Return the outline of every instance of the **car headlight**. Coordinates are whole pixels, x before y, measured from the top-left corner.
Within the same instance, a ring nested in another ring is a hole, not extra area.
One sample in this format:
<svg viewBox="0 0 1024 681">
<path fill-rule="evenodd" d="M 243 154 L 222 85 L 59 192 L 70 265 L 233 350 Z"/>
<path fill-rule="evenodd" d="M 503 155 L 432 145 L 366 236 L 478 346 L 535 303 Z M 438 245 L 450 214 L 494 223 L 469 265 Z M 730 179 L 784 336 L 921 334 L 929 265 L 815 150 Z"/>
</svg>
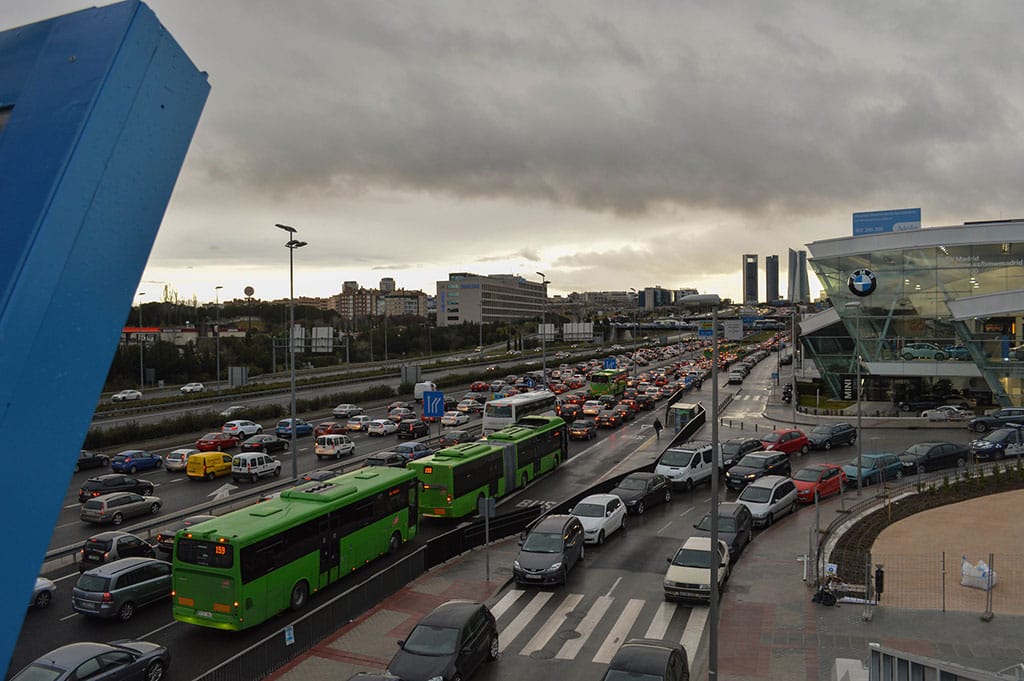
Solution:
<svg viewBox="0 0 1024 681">
<path fill-rule="evenodd" d="M 516 569 L 521 569 L 521 566 L 518 560 L 514 560 L 513 563 L 513 567 Z"/>
<path fill-rule="evenodd" d="M 756 474 L 752 473 L 744 475 L 746 476 L 743 477 L 748 480 L 752 480 L 756 478 Z"/>
<path fill-rule="evenodd" d="M 444 677 L 441 675 L 437 675 L 432 677 L 427 681 L 444 681 Z"/>
<path fill-rule="evenodd" d="M 547 570 L 549 572 L 555 571 L 561 568 L 562 567 L 562 563 L 561 562 L 557 562 L 549 567 Z"/>
<path fill-rule="evenodd" d="M 710 583 L 706 584 L 701 584 L 699 585 L 699 589 L 704 590 L 710 590 Z"/>
</svg>

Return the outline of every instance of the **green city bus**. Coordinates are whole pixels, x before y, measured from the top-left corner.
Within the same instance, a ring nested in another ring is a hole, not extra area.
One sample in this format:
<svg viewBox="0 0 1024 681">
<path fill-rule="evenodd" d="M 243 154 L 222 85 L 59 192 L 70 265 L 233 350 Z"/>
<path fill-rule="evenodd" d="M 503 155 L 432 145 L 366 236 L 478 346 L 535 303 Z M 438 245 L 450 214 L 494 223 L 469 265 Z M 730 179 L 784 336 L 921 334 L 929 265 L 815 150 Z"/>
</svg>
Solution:
<svg viewBox="0 0 1024 681">
<path fill-rule="evenodd" d="M 526 485 L 536 477 L 556 468 L 567 456 L 567 426 L 560 417 L 526 416 L 518 424 L 487 435 L 486 440 L 461 444 L 441 450 L 433 455 L 409 462 L 407 467 L 415 472 L 421 486 L 419 499 L 421 515 L 433 517 L 461 517 L 475 513 L 479 499 L 487 497 L 499 498 Z"/>
<path fill-rule="evenodd" d="M 220 629 L 239 630 L 252 627 L 285 610 L 303 608 L 309 596 L 381 555 L 393 552 L 417 534 L 418 483 L 412 470 L 373 466 L 320 482 L 311 482 L 282 492 L 280 497 L 246 507 L 177 532 L 173 555 L 173 616 L 178 621 Z"/>
<path fill-rule="evenodd" d="M 604 369 L 591 374 L 589 378 L 589 394 L 595 398 L 606 394 L 616 396 L 622 395 L 627 387 L 628 377 L 628 372 L 621 369 Z"/>
</svg>

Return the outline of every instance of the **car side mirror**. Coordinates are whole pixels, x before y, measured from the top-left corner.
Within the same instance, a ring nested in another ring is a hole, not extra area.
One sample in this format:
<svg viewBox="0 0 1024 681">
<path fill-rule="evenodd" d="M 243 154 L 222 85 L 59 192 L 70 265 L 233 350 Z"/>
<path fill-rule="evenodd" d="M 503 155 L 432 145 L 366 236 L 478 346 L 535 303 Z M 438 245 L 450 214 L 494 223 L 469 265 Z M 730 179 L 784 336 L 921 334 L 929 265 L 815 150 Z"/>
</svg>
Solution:
<svg viewBox="0 0 1024 681">
<path fill-rule="evenodd" d="M 666 557 L 666 562 L 670 563 L 672 562 L 672 558 L 670 557 Z"/>
<path fill-rule="evenodd" d="M 397 644 L 399 648 L 404 648 L 404 646 L 405 640 L 399 640 L 398 639 Z"/>
<path fill-rule="evenodd" d="M 699 529 L 699 523 L 694 523 L 693 526 L 695 529 Z"/>
</svg>

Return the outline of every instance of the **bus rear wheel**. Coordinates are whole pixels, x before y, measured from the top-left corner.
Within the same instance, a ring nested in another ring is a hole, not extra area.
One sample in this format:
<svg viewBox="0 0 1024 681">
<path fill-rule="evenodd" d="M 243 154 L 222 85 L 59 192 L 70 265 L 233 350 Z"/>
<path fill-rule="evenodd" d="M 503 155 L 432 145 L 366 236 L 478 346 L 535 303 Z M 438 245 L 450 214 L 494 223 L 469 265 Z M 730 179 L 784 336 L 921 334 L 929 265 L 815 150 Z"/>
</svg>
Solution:
<svg viewBox="0 0 1024 681">
<path fill-rule="evenodd" d="M 304 580 L 297 583 L 293 588 L 290 600 L 290 610 L 297 611 L 304 607 L 308 599 L 309 592 L 307 583 Z"/>
</svg>

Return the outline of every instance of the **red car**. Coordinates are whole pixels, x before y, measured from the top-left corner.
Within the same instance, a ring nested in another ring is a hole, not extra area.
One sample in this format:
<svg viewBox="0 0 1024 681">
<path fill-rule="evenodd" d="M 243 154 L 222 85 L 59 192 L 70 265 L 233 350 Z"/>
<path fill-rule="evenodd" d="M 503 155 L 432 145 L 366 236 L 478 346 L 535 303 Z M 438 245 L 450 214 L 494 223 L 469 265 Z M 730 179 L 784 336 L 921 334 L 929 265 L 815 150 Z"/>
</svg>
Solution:
<svg viewBox="0 0 1024 681">
<path fill-rule="evenodd" d="M 790 454 L 798 453 L 805 454 L 809 451 L 810 445 L 807 436 L 801 431 L 797 429 L 777 429 L 760 438 L 764 450 L 780 451 Z"/>
<path fill-rule="evenodd" d="M 228 433 L 218 432 L 212 432 L 206 434 L 196 441 L 195 447 L 201 451 L 222 451 L 240 446 L 238 437 Z"/>
<path fill-rule="evenodd" d="M 343 424 L 331 421 L 327 421 L 317 425 L 314 430 L 314 437 L 318 437 L 322 435 L 335 434 L 344 434 L 348 432 L 347 424 Z"/>
<path fill-rule="evenodd" d="M 798 471 L 792 477 L 797 490 L 797 498 L 799 502 L 813 503 L 816 491 L 819 499 L 838 493 L 846 486 L 847 478 L 841 466 L 827 463 L 813 464 Z"/>
<path fill-rule="evenodd" d="M 469 385 L 469 390 L 472 392 L 484 392 L 482 393 L 490 392 L 490 383 L 483 381 L 475 381 Z"/>
</svg>

